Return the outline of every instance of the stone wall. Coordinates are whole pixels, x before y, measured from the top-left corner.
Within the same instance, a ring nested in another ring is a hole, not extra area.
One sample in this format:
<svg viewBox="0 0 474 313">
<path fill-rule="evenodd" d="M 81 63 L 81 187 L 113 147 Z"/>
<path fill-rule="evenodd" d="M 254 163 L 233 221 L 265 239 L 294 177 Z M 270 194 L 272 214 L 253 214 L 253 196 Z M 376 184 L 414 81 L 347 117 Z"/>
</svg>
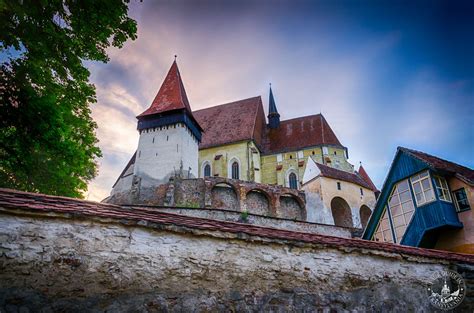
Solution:
<svg viewBox="0 0 474 313">
<path fill-rule="evenodd" d="M 359 240 L 304 236 L 295 233 L 247 227 L 234 232 L 232 223 L 221 222 L 218 227 L 187 217 L 172 224 L 162 212 L 155 217 L 146 211 L 121 211 L 118 207 L 54 198 L 36 200 L 28 199 L 0 200 L 0 307 L 2 312 L 30 312 L 34 311 L 55 312 L 261 312 L 386 312 L 433 311 L 428 301 L 426 288 L 435 273 L 448 268 L 456 270 L 464 276 L 468 284 L 468 296 L 458 309 L 460 313 L 474 310 L 472 283 L 474 278 L 474 260 L 465 256 L 383 244 Z"/>
<path fill-rule="evenodd" d="M 153 207 L 152 210 L 154 211 L 170 213 L 203 218 L 243 223 L 251 225 L 255 225 L 280 229 L 317 234 L 335 236 L 343 238 L 360 237 L 359 230 L 351 228 L 339 227 L 331 225 L 311 223 L 289 219 L 275 218 L 252 214 L 250 213 L 244 218 L 241 212 L 238 212 L 226 210 L 198 208 L 184 208 L 162 207 Z"/>
<path fill-rule="evenodd" d="M 202 208 L 214 208 L 241 212 L 246 211 L 255 214 L 306 221 L 305 196 L 304 192 L 280 186 L 262 184 L 218 177 L 207 177 L 203 179 L 180 179 L 176 178 L 166 184 L 162 184 L 157 187 L 141 187 L 135 194 L 133 191 L 117 193 L 104 200 L 103 202 L 126 205 L 131 204 L 135 205 L 140 204 L 163 206 Z"/>
</svg>

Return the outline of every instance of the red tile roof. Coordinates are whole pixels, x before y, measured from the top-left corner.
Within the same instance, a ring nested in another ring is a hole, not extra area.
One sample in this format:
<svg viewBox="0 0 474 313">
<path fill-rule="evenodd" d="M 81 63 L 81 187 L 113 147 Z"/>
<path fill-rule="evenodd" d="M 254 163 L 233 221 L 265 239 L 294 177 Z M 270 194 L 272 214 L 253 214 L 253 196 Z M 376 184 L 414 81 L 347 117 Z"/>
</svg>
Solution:
<svg viewBox="0 0 474 313">
<path fill-rule="evenodd" d="M 362 165 L 363 164 L 361 164 L 358 171 L 359 176 L 371 187 L 369 188 L 375 192 L 379 190 L 377 188 L 374 184 L 367 173 Z"/>
<path fill-rule="evenodd" d="M 282 152 L 299 150 L 308 147 L 322 145 L 331 145 L 343 147 L 333 131 L 321 113 L 316 115 L 307 116 L 289 120 L 281 121 L 279 127 L 275 129 L 266 129 L 264 137 L 264 154 L 272 154 Z"/>
<path fill-rule="evenodd" d="M 157 94 L 149 108 L 138 116 L 139 117 L 170 111 L 183 109 L 187 110 L 190 115 L 191 113 L 191 109 L 180 74 L 176 61 L 174 61 L 168 73 Z"/>
<path fill-rule="evenodd" d="M 15 214 L 20 211 L 34 212 L 37 216 L 42 213 L 46 219 L 52 214 L 64 214 L 65 218 L 75 219 L 88 218 L 105 218 L 128 226 L 137 225 L 144 227 L 163 229 L 169 226 L 178 226 L 183 228 L 200 230 L 212 232 L 216 232 L 216 236 L 223 232 L 237 234 L 245 234 L 258 237 L 280 240 L 314 244 L 337 248 L 348 248 L 378 250 L 390 253 L 463 262 L 474 264 L 474 255 L 469 255 L 436 250 L 425 249 L 358 239 L 351 239 L 270 228 L 240 223 L 199 218 L 155 211 L 151 208 L 137 208 L 129 209 L 113 205 L 62 197 L 23 192 L 0 188 L 0 208 L 2 208 L 2 214 Z M 170 231 L 179 231 L 179 228 L 171 227 Z"/>
<path fill-rule="evenodd" d="M 474 170 L 458 164 L 445 160 L 423 152 L 402 147 L 397 148 L 417 158 L 426 163 L 434 169 L 439 171 L 446 172 L 463 180 L 467 183 L 474 185 Z"/>
<path fill-rule="evenodd" d="M 220 105 L 192 112 L 195 118 L 204 130 L 199 148 L 201 149 L 246 140 L 253 140 L 260 146 L 263 129 L 265 125 L 261 96 L 251 98 Z"/>
<path fill-rule="evenodd" d="M 353 183 L 368 189 L 372 189 L 371 187 L 357 172 L 353 173 L 348 172 L 327 166 L 323 164 L 319 163 L 316 162 L 316 164 L 320 170 L 321 172 L 320 176 L 325 177 L 331 178 L 344 181 Z"/>
</svg>

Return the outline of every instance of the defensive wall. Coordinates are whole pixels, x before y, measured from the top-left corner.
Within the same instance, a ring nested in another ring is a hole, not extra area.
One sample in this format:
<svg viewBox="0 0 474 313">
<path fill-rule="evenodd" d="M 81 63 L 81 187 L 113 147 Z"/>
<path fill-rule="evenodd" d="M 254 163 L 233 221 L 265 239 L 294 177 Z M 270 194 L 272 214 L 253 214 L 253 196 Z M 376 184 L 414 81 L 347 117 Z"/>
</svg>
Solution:
<svg viewBox="0 0 474 313">
<path fill-rule="evenodd" d="M 350 311 L 387 312 L 434 311 L 428 301 L 427 286 L 439 270 L 454 269 L 463 276 L 468 287 L 466 298 L 456 311 L 472 312 L 474 308 L 474 256 L 354 239 L 340 238 L 160 212 L 145 208 L 126 208 L 114 205 L 0 189 L 0 309 L 7 312 L 83 312 L 87 311 L 136 312 L 209 312 L 222 311 L 257 312 L 341 312 Z"/>
<path fill-rule="evenodd" d="M 137 186 L 126 192 L 117 193 L 104 200 L 104 202 L 116 204 L 141 204 L 197 208 L 205 208 L 222 209 L 240 212 L 247 212 L 252 214 L 289 219 L 304 221 L 307 215 L 305 204 L 305 194 L 301 191 L 276 185 L 262 184 L 219 177 L 208 177 L 204 178 L 188 179 L 173 178 L 168 183 L 153 187 L 145 187 Z"/>
</svg>

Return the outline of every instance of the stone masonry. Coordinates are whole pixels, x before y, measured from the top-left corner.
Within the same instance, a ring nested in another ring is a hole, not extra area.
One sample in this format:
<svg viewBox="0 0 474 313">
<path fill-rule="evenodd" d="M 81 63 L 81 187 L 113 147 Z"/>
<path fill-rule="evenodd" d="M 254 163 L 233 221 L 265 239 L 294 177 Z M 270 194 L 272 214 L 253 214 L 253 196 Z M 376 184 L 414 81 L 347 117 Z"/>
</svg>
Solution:
<svg viewBox="0 0 474 313">
<path fill-rule="evenodd" d="M 448 268 L 458 271 L 465 278 L 468 288 L 466 298 L 456 312 L 472 312 L 474 308 L 474 256 L 393 245 L 356 239 L 348 239 L 273 229 L 229 222 L 209 220 L 142 209 L 128 210 L 119 206 L 4 190 L 0 190 L 0 311 L 11 312 L 284 312 L 392 312 L 434 311 L 429 303 L 426 288 L 435 273 Z"/>
</svg>

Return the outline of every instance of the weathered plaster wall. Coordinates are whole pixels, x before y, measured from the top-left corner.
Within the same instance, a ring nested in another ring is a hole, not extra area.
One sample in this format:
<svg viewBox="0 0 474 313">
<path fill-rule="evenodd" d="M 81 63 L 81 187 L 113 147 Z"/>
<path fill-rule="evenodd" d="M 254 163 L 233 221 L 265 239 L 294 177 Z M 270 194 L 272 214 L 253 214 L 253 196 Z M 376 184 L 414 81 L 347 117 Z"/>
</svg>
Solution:
<svg viewBox="0 0 474 313">
<path fill-rule="evenodd" d="M 376 201 L 375 195 L 373 191 L 362 187 L 363 195 L 360 194 L 360 186 L 352 183 L 325 177 L 320 177 L 309 182 L 303 186 L 307 199 L 307 206 L 308 216 L 312 217 L 307 221 L 329 224 L 334 224 L 334 220 L 331 209 L 331 202 L 335 197 L 339 197 L 345 200 L 351 209 L 352 219 L 355 228 L 361 228 L 360 211 L 361 207 L 365 205 L 373 211 Z M 341 186 L 341 190 L 338 190 L 337 186 L 337 182 L 340 182 Z"/>
<path fill-rule="evenodd" d="M 248 148 L 248 142 L 247 141 L 215 147 L 199 150 L 199 154 L 200 178 L 204 177 L 203 168 L 203 164 L 208 161 L 211 165 L 211 176 L 217 176 L 226 178 L 230 178 L 229 166 L 229 162 L 234 159 L 238 160 L 240 167 L 240 179 L 248 181 L 251 175 L 249 166 L 250 164 Z"/>
<path fill-rule="evenodd" d="M 321 224 L 277 218 L 273 218 L 249 213 L 244 221 L 241 212 L 214 209 L 184 208 L 174 208 L 158 207 L 152 209 L 160 212 L 164 212 L 217 220 L 237 222 L 251 225 L 255 225 L 280 229 L 311 233 L 316 234 L 335 236 L 343 238 L 351 238 L 358 234 L 354 229 L 338 227 L 331 225 Z"/>
<path fill-rule="evenodd" d="M 464 224 L 462 229 L 451 230 L 442 232 L 438 239 L 435 248 L 445 250 L 457 252 L 474 254 L 474 209 L 474 188 L 462 181 L 456 178 L 452 178 L 447 182 L 451 191 L 458 190 L 456 189 L 464 188 L 470 205 L 471 205 L 471 209 L 463 212 L 458 213 L 459 220 Z"/>
<path fill-rule="evenodd" d="M 198 143 L 187 127 L 183 124 L 178 124 L 148 129 L 141 131 L 139 140 L 134 168 L 134 175 L 141 178 L 141 186 L 148 187 L 155 186 L 161 183 L 166 183 L 170 177 L 182 167 L 185 177 L 192 178 L 198 177 L 199 172 L 198 165 Z"/>
<path fill-rule="evenodd" d="M 427 295 L 426 287 L 436 272 L 449 267 L 457 270 L 473 281 L 473 266 L 415 256 L 409 257 L 362 249 L 340 249 L 309 244 L 260 239 L 256 237 L 243 240 L 231 235 L 202 232 L 193 234 L 183 229 L 172 230 L 163 228 L 130 227 L 105 220 L 64 219 L 59 216 L 43 218 L 25 215 L 19 216 L 1 214 L 0 219 L 0 308 L 4 311 L 84 312 L 89 311 L 132 312 L 204 312 L 217 311 L 312 312 L 320 310 L 324 312 L 382 312 L 432 311 Z M 474 308 L 472 298 L 467 298 L 458 310 L 471 312 Z"/>
<path fill-rule="evenodd" d="M 322 147 L 318 146 L 296 151 L 290 151 L 278 154 L 267 155 L 261 156 L 262 170 L 262 182 L 269 184 L 276 184 L 289 187 L 288 176 L 289 171 L 294 171 L 297 175 L 299 183 L 302 181 L 308 157 L 313 157 L 315 161 L 325 164 L 330 162 L 332 166 L 347 171 L 353 171 L 353 166 L 349 163 L 345 157 L 345 150 L 337 147 L 328 147 L 328 153 L 324 155 L 324 162 Z M 276 169 L 279 165 L 282 169 Z M 281 157 L 281 161 L 279 161 L 279 154 Z"/>
</svg>

